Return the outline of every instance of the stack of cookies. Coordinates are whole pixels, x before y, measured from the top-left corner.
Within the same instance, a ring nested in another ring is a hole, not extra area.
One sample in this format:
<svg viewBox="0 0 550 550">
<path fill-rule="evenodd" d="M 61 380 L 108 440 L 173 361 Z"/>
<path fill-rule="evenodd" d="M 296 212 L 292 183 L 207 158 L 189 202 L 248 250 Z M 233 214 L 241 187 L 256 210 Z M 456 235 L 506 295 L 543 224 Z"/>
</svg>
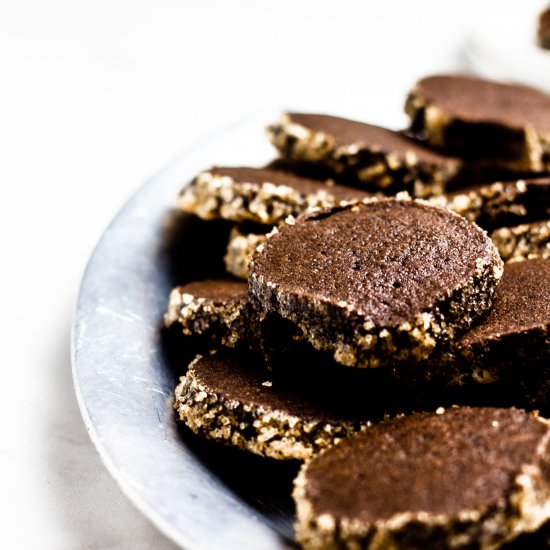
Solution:
<svg viewBox="0 0 550 550">
<path fill-rule="evenodd" d="M 165 326 L 184 334 L 184 346 L 197 351 L 174 392 L 178 418 L 198 435 L 273 459 L 305 461 L 295 482 L 296 540 L 307 548 L 496 548 L 534 532 L 550 519 L 550 427 L 547 402 L 550 390 L 550 97 L 533 89 L 461 76 L 425 77 L 414 86 L 405 104 L 411 127 L 401 132 L 327 115 L 286 113 L 266 130 L 280 157 L 266 167 L 213 167 L 202 172 L 181 191 L 176 208 L 206 221 L 223 219 L 232 224 L 225 257 L 226 276 L 185 283 L 172 291 L 165 317 Z"/>
</svg>

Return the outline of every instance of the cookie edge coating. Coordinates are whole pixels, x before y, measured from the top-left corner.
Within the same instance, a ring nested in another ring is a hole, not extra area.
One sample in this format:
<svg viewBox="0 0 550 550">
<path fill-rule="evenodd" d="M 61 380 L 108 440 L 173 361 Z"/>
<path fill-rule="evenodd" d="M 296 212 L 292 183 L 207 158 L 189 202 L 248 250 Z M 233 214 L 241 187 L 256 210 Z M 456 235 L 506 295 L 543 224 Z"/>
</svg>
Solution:
<svg viewBox="0 0 550 550">
<path fill-rule="evenodd" d="M 266 241 L 266 234 L 251 233 L 243 234 L 237 226 L 231 229 L 224 259 L 226 271 L 234 276 L 243 280 L 247 280 L 251 261 L 254 253 L 258 246 Z"/>
<path fill-rule="evenodd" d="M 457 517 L 451 518 L 443 514 L 433 514 L 425 512 L 406 512 L 396 514 L 385 520 L 379 520 L 370 525 L 348 518 L 338 519 L 328 513 L 316 514 L 311 503 L 306 496 L 307 470 L 310 459 L 304 463 L 294 481 L 293 497 L 296 507 L 295 531 L 297 540 L 304 548 L 314 550 L 344 548 L 355 549 L 360 547 L 371 550 L 394 549 L 401 548 L 395 535 L 404 535 L 409 525 L 418 533 L 419 528 L 425 530 L 421 534 L 425 539 L 454 548 L 468 547 L 471 543 L 478 543 L 481 550 L 492 550 L 524 533 L 534 532 L 550 518 L 550 479 L 544 475 L 544 470 L 550 471 L 550 430 L 542 438 L 537 448 L 534 462 L 522 466 L 512 482 L 505 501 L 481 510 L 464 510 Z M 550 421 L 532 415 L 548 427 Z M 440 541 L 429 536 L 443 537 Z"/>
<path fill-rule="evenodd" d="M 472 224 L 487 237 L 487 259 L 478 258 L 474 273 L 461 285 L 448 291 L 433 304 L 431 311 L 423 311 L 409 321 L 397 326 L 377 327 L 353 307 L 344 303 L 336 306 L 323 300 L 308 300 L 305 296 L 293 295 L 287 296 L 272 282 L 254 272 L 254 257 L 251 262 L 248 285 L 250 300 L 261 319 L 270 313 L 275 313 L 290 321 L 302 331 L 304 337 L 315 349 L 332 352 L 336 362 L 346 366 L 372 368 L 394 364 L 400 361 L 410 361 L 419 362 L 427 358 L 439 343 L 454 338 L 457 332 L 463 332 L 491 306 L 496 286 L 503 273 L 503 264 L 496 249 L 482 229 Z M 352 205 L 334 207 L 302 217 L 303 220 L 372 201 L 358 201 Z M 347 334 L 340 330 L 327 329 L 326 319 L 331 319 L 331 325 L 344 326 L 354 326 L 353 334 Z M 267 236 L 266 243 L 259 245 L 254 256 L 261 254 L 269 240 L 280 231 L 275 227 Z M 424 201 L 417 200 L 413 201 L 432 208 L 437 208 Z M 291 218 L 285 222 L 292 226 L 297 221 Z M 405 202 L 414 202 L 409 199 L 387 199 Z M 463 220 L 458 214 L 445 210 L 449 214 Z M 441 307 L 446 311 L 446 315 L 441 314 Z"/>
<path fill-rule="evenodd" d="M 372 186 L 372 190 L 399 192 L 406 191 L 419 198 L 442 194 L 447 183 L 455 178 L 461 170 L 459 160 L 451 160 L 439 166 L 419 161 L 413 151 L 408 152 L 403 159 L 391 152 L 385 153 L 374 147 L 370 147 L 366 144 L 355 144 L 337 145 L 333 137 L 327 133 L 313 130 L 293 121 L 288 113 L 284 113 L 277 122 L 267 126 L 266 131 L 269 140 L 283 158 L 294 162 L 317 163 L 327 168 L 337 175 L 353 173 L 359 182 L 365 185 Z"/>
<path fill-rule="evenodd" d="M 423 95 L 421 88 L 421 80 L 414 85 L 408 95 L 405 104 L 405 112 L 410 120 L 410 129 L 414 134 L 418 134 L 430 145 L 439 150 L 446 150 L 448 146 L 445 136 L 448 128 L 458 119 L 454 119 Z M 471 126 L 491 124 L 495 129 L 503 129 L 512 130 L 517 134 L 521 135 L 521 156 L 513 160 L 502 161 L 501 159 L 490 157 L 491 164 L 513 171 L 522 172 L 543 172 L 550 169 L 550 160 L 546 160 L 550 154 L 550 133 L 538 132 L 532 127 L 512 128 L 499 123 L 477 122 L 468 122 Z"/>
<path fill-rule="evenodd" d="M 343 202 L 330 193 L 330 184 L 314 193 L 301 193 L 291 186 L 273 183 L 266 180 L 261 183 L 254 182 L 238 181 L 227 175 L 217 174 L 210 170 L 206 170 L 197 175 L 188 186 L 183 188 L 175 204 L 179 210 L 196 215 L 204 220 L 221 219 L 237 222 L 249 221 L 269 225 L 277 224 L 290 215 L 297 215 L 308 210 L 330 206 Z"/>
<path fill-rule="evenodd" d="M 207 388 L 197 380 L 193 371 L 194 365 L 201 360 L 202 356 L 197 356 L 190 364 L 187 374 L 181 377 L 175 391 L 175 400 L 174 407 L 181 421 L 196 434 L 207 439 L 231 445 L 258 455 L 280 460 L 294 459 L 304 460 L 316 453 L 337 443 L 344 438 L 367 428 L 370 422 L 346 422 L 332 423 L 321 420 L 307 420 L 280 410 L 250 404 L 227 398 L 220 393 Z"/>
<path fill-rule="evenodd" d="M 227 304 L 216 305 L 213 300 L 180 291 L 183 287 L 176 287 L 170 293 L 167 310 L 164 316 L 164 324 L 166 328 L 179 324 L 185 336 L 205 336 L 224 346 L 233 348 L 241 343 L 250 341 L 252 337 L 250 333 L 250 321 L 252 313 L 251 306 L 246 295 L 241 298 L 234 299 L 231 303 Z"/>
<path fill-rule="evenodd" d="M 490 236 L 505 263 L 540 258 L 550 258 L 550 220 L 544 220 L 542 221 L 523 224 L 512 227 L 506 227 L 495 229 Z"/>
<path fill-rule="evenodd" d="M 485 228 L 489 226 L 494 227 L 503 216 L 514 216 L 520 219 L 529 215 L 526 206 L 516 203 L 517 199 L 528 193 L 528 186 L 525 180 L 518 180 L 511 182 L 496 182 L 489 184 L 454 192 L 448 195 L 443 195 L 429 199 L 430 204 L 446 208 Z"/>
</svg>

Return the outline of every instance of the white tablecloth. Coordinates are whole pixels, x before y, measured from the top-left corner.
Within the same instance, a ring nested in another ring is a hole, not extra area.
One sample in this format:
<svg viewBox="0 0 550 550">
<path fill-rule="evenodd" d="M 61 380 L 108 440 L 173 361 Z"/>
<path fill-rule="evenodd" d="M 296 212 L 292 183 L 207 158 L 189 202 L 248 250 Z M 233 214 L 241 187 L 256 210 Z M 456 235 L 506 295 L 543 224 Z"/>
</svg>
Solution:
<svg viewBox="0 0 550 550">
<path fill-rule="evenodd" d="M 101 463 L 86 433 L 73 393 L 69 349 L 71 317 L 81 272 L 97 238 L 128 195 L 141 183 L 182 150 L 220 127 L 267 107 L 319 110 L 398 127 L 405 123 L 402 107 L 406 90 L 423 74 L 464 68 L 461 50 L 469 20 L 476 16 L 475 2 L 401 1 L 280 1 L 276 2 L 152 0 L 4 0 L 0 4 L 0 329 L 3 360 L 0 390 L 0 511 L 1 515 L 0 548 L 159 550 L 174 547 L 127 501 Z"/>
</svg>

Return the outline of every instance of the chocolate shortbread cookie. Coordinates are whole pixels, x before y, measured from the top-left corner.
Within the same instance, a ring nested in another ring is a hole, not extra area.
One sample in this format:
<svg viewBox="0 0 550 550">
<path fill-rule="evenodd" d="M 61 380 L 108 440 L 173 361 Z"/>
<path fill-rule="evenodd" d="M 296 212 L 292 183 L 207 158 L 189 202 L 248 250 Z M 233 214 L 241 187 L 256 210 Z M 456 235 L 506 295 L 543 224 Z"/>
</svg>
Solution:
<svg viewBox="0 0 550 550">
<path fill-rule="evenodd" d="M 227 272 L 238 278 L 247 280 L 248 276 L 249 268 L 254 253 L 259 245 L 265 242 L 267 233 L 272 229 L 267 227 L 265 233 L 245 232 L 239 226 L 232 228 L 230 235 L 224 260 Z"/>
<path fill-rule="evenodd" d="M 537 32 L 537 41 L 539 46 L 546 49 L 550 49 L 550 6 L 546 9 L 540 13 L 538 21 Z"/>
<path fill-rule="evenodd" d="M 276 377 L 264 369 L 261 359 L 254 355 L 218 353 L 207 357 L 199 356 L 190 364 L 186 375 L 182 377 L 176 391 L 175 407 L 181 420 L 194 432 L 206 438 L 233 445 L 260 455 L 278 459 L 303 459 L 370 425 L 367 416 L 360 414 L 361 408 L 349 400 L 350 391 L 338 378 L 318 376 L 301 382 L 295 379 Z"/>
<path fill-rule="evenodd" d="M 430 199 L 430 203 L 448 208 L 476 223 L 485 229 L 489 229 L 520 224 L 550 217 L 550 178 L 531 179 L 506 182 L 497 182 L 489 184 L 469 187 L 444 194 Z"/>
<path fill-rule="evenodd" d="M 499 83 L 470 76 L 450 75 L 438 75 L 424 78 L 417 82 L 407 99 L 405 109 L 411 120 L 410 131 L 446 153 L 477 161 L 483 161 L 512 170 L 541 172 L 550 168 L 550 95 L 525 86 Z"/>
<path fill-rule="evenodd" d="M 491 239 L 497 248 L 502 258 L 506 262 L 511 262 L 528 259 L 539 258 L 550 258 L 550 220 L 549 220 L 510 227 L 505 227 L 497 229 L 490 234 Z"/>
<path fill-rule="evenodd" d="M 251 301 L 261 317 L 275 314 L 294 323 L 302 332 L 303 337 L 317 349 L 331 352 L 337 362 L 350 366 L 375 367 L 403 361 L 421 361 L 429 356 L 437 344 L 465 330 L 490 306 L 495 287 L 502 273 L 502 262 L 488 236 L 478 227 L 452 212 L 412 200 L 385 199 L 328 209 L 290 220 L 272 232 L 266 242 L 257 249 L 250 269 L 249 290 Z"/>
<path fill-rule="evenodd" d="M 307 549 L 336 548 L 400 549 L 451 548 L 495 548 L 523 533 L 537 530 L 550 516 L 550 430 L 547 422 L 518 409 L 466 408 L 438 410 L 440 414 L 420 413 L 383 422 L 319 454 L 303 466 L 295 482 L 294 497 L 297 508 L 297 540 Z"/>
<path fill-rule="evenodd" d="M 438 378 L 445 379 L 448 385 L 457 385 L 475 383 L 487 383 L 511 376 L 517 378 L 538 376 L 537 372 L 544 363 L 550 363 L 550 259 L 535 259 L 506 264 L 502 278 L 496 290 L 492 308 L 473 328 L 451 343 L 450 349 L 425 365 Z"/>
<path fill-rule="evenodd" d="M 181 326 L 184 336 L 197 336 L 207 340 L 212 344 L 233 347 L 251 340 L 251 327 L 252 309 L 248 299 L 246 282 L 227 279 L 209 279 L 190 283 L 173 289 L 170 295 L 167 311 L 164 317 L 165 326 L 169 327 L 177 323 Z"/>
<path fill-rule="evenodd" d="M 212 219 L 221 218 L 237 222 L 248 221 L 271 225 L 281 222 L 289 215 L 295 216 L 309 209 L 330 206 L 346 201 L 361 199 L 369 195 L 364 191 L 335 184 L 330 180 L 326 182 L 301 177 L 284 171 L 265 168 L 233 167 L 215 167 L 199 174 L 188 186 L 184 187 L 177 201 L 177 207 L 183 211 L 195 214 L 204 219 Z"/>
<path fill-rule="evenodd" d="M 327 115 L 287 113 L 277 122 L 267 128 L 269 138 L 286 161 L 316 163 L 331 170 L 335 175 L 350 178 L 371 191 L 380 190 L 387 194 L 406 191 L 418 198 L 441 193 L 447 184 L 457 176 L 461 166 L 460 161 L 433 152 L 412 140 L 396 132 L 383 128 L 359 122 Z"/>
</svg>

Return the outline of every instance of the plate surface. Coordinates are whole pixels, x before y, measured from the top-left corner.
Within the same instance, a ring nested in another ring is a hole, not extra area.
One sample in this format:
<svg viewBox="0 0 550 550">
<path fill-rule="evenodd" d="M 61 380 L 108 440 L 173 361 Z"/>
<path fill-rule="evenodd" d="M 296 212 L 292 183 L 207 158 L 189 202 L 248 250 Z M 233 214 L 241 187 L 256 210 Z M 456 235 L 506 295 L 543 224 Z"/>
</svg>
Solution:
<svg viewBox="0 0 550 550">
<path fill-rule="evenodd" d="M 290 493 L 297 464 L 279 463 L 201 441 L 176 425 L 172 404 L 172 394 L 177 378 L 186 365 L 185 350 L 172 351 L 160 328 L 169 290 L 175 285 L 193 277 L 208 275 L 220 262 L 223 229 L 175 214 L 171 208 L 180 188 L 199 171 L 214 164 L 243 164 L 260 165 L 274 156 L 263 135 L 263 125 L 274 118 L 267 114 L 227 130 L 180 158 L 150 181 L 129 200 L 105 232 L 91 257 L 82 281 L 73 330 L 73 375 L 78 401 L 88 430 L 107 467 L 131 501 L 170 538 L 187 549 L 273 549 L 291 546 L 293 511 Z"/>
</svg>

